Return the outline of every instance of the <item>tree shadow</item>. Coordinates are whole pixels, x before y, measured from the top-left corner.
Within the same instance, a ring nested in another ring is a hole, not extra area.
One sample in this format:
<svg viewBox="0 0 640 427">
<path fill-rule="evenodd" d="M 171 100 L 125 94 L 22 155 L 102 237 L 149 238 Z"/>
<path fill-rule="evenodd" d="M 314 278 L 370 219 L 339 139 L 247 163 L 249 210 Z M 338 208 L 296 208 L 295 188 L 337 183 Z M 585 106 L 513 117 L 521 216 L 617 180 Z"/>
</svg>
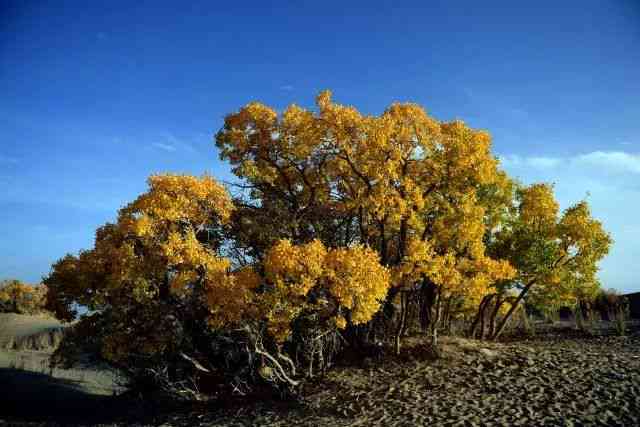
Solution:
<svg viewBox="0 0 640 427">
<path fill-rule="evenodd" d="M 16 369 L 0 368 L 0 422 L 10 420 L 15 421 L 42 422 L 67 425 L 80 424 L 85 425 L 110 423 L 138 418 L 142 416 L 140 405 L 131 399 L 118 396 L 111 396 L 91 394 L 82 389 L 78 382 L 56 378 L 40 373 Z"/>
</svg>

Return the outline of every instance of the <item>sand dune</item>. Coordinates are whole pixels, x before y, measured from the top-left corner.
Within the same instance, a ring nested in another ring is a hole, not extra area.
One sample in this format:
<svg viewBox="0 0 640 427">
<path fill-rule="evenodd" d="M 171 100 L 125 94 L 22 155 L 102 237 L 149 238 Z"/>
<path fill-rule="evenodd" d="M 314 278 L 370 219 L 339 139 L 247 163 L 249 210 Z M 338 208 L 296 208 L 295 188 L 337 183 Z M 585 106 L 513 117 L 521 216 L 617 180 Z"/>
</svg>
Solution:
<svg viewBox="0 0 640 427">
<path fill-rule="evenodd" d="M 34 350 L 43 351 L 55 349 L 60 342 L 63 336 L 65 325 L 53 317 L 45 314 L 39 315 L 25 315 L 9 313 L 0 313 L 0 350 Z"/>
<path fill-rule="evenodd" d="M 50 387 L 52 381 L 72 383 L 79 392 L 96 395 L 110 395 L 120 390 L 117 384 L 117 377 L 115 373 L 100 366 L 88 368 L 64 369 L 50 366 L 50 358 L 64 336 L 64 330 L 70 325 L 60 323 L 57 319 L 46 315 L 25 315 L 1 313 L 0 318 L 0 369 L 7 382 L 9 374 L 12 382 L 19 383 L 18 379 L 23 373 L 26 381 L 30 384 L 40 383 L 44 390 Z M 32 387 L 34 399 L 38 394 L 37 387 Z"/>
</svg>

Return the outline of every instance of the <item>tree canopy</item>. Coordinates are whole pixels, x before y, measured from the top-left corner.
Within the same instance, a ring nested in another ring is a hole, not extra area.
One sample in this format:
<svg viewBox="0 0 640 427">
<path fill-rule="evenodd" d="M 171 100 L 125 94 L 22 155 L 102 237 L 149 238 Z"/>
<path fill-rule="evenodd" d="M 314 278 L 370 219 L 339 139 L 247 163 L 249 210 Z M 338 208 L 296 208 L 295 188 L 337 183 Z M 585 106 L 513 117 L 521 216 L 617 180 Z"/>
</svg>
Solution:
<svg viewBox="0 0 640 427">
<path fill-rule="evenodd" d="M 356 108 L 333 103 L 330 91 L 319 93 L 314 110 L 291 105 L 282 113 L 255 101 L 228 115 L 214 140 L 222 159 L 229 161 L 240 183 L 230 187 L 231 194 L 210 176 L 160 175 L 149 177 L 149 190 L 119 211 L 117 221 L 97 229 L 94 248 L 58 260 L 45 282 L 49 287 L 48 306 L 64 319 L 73 319 L 75 303 L 89 307 L 92 313 L 84 318 L 96 325 L 101 355 L 114 363 L 138 364 L 155 359 L 175 368 L 177 359 L 191 361 L 194 368 L 209 372 L 219 367 L 221 339 L 243 330 L 249 355 L 247 361 L 264 378 L 293 384 L 299 364 L 326 363 L 336 344 L 393 336 L 397 353 L 410 321 L 417 318 L 437 349 L 437 331 L 451 318 L 475 319 L 474 327 L 493 303 L 490 337 L 498 337 L 514 312 L 526 298 L 538 304 L 569 303 L 597 293 L 597 262 L 605 256 L 612 241 L 599 222 L 592 218 L 585 200 L 560 212 L 550 184 L 520 185 L 507 176 L 492 153 L 489 133 L 469 127 L 461 121 L 440 122 L 415 103 L 394 103 L 379 115 L 363 115 Z"/>
</svg>

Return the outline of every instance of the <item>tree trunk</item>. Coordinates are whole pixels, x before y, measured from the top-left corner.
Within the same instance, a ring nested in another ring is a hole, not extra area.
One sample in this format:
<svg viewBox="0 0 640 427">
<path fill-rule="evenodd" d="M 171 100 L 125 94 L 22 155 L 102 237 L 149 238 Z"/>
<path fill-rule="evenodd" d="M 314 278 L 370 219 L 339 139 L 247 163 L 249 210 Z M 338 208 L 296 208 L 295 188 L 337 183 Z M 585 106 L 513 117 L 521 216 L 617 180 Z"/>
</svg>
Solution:
<svg viewBox="0 0 640 427">
<path fill-rule="evenodd" d="M 389 320 L 393 318 L 396 310 L 394 304 L 393 306 L 393 301 L 397 295 L 400 291 L 400 287 L 391 287 L 388 292 L 383 304 L 382 313 L 383 321 L 388 324 Z"/>
<path fill-rule="evenodd" d="M 494 340 L 498 338 L 505 328 L 507 323 L 518 306 L 530 289 L 535 283 L 535 279 L 533 279 L 525 286 L 512 305 L 507 313 L 502 319 L 499 324 L 497 329 L 490 338 Z"/>
<path fill-rule="evenodd" d="M 382 221 L 379 222 L 380 242 L 380 249 L 381 263 L 384 267 L 389 265 L 388 252 L 388 243 L 386 235 L 385 226 L 386 221 L 388 217 L 385 216 Z"/>
<path fill-rule="evenodd" d="M 486 309 L 488 305 L 483 308 L 483 309 L 480 320 L 479 330 L 478 337 L 481 341 L 485 339 L 485 330 L 486 310 Z"/>
<path fill-rule="evenodd" d="M 420 289 L 420 307 L 419 311 L 420 321 L 421 327 L 423 332 L 428 332 L 430 329 L 430 324 L 432 320 L 432 315 L 431 313 L 435 300 L 436 287 L 431 283 L 428 280 L 424 279 Z"/>
<path fill-rule="evenodd" d="M 404 332 L 407 310 L 407 291 L 401 291 L 400 296 L 401 303 L 401 307 L 399 315 L 398 323 L 395 336 L 395 349 L 396 355 L 400 355 L 401 343 L 401 339 Z"/>
<path fill-rule="evenodd" d="M 438 346 L 438 329 L 441 317 L 441 311 L 440 296 L 438 291 L 436 289 L 435 296 L 435 300 L 433 306 L 433 314 L 431 317 L 431 325 L 430 323 L 431 331 L 431 346 L 432 350 L 436 356 L 439 356 L 440 354 Z"/>
<path fill-rule="evenodd" d="M 442 318 L 441 322 L 442 326 L 442 328 L 445 334 L 450 334 L 450 314 L 451 302 L 452 298 L 450 296 L 443 305 Z"/>
<path fill-rule="evenodd" d="M 471 338 L 475 338 L 480 335 L 478 335 L 478 327 L 480 324 L 480 322 L 484 315 L 484 310 L 491 300 L 496 294 L 489 294 L 482 299 L 478 309 L 478 312 L 475 318 L 469 331 L 469 335 Z"/>
<path fill-rule="evenodd" d="M 495 332 L 496 322 L 496 318 L 498 314 L 500 308 L 505 301 L 506 300 L 502 299 L 498 296 L 496 300 L 494 308 L 491 314 L 491 316 L 489 322 L 489 336 L 493 336 Z"/>
</svg>

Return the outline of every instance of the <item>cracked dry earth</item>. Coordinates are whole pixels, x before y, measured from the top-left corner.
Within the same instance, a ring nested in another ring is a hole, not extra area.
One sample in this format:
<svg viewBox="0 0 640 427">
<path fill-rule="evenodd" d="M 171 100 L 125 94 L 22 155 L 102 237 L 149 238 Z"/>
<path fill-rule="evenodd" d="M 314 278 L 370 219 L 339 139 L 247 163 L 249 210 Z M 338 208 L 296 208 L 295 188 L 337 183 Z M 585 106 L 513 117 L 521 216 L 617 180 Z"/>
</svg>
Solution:
<svg viewBox="0 0 640 427">
<path fill-rule="evenodd" d="M 187 420 L 180 417 L 165 420 L 165 426 L 176 425 L 242 426 L 253 425 L 278 426 L 417 426 L 421 425 L 454 426 L 542 426 L 600 425 L 605 426 L 640 426 L 640 334 L 627 337 L 578 337 L 570 338 L 550 335 L 539 339 L 502 344 L 490 344 L 454 338 L 444 339 L 443 358 L 436 360 L 420 360 L 390 361 L 365 368 L 338 368 L 308 391 L 305 405 L 296 409 L 276 410 L 266 403 L 245 412 L 222 416 L 201 415 Z"/>
</svg>

